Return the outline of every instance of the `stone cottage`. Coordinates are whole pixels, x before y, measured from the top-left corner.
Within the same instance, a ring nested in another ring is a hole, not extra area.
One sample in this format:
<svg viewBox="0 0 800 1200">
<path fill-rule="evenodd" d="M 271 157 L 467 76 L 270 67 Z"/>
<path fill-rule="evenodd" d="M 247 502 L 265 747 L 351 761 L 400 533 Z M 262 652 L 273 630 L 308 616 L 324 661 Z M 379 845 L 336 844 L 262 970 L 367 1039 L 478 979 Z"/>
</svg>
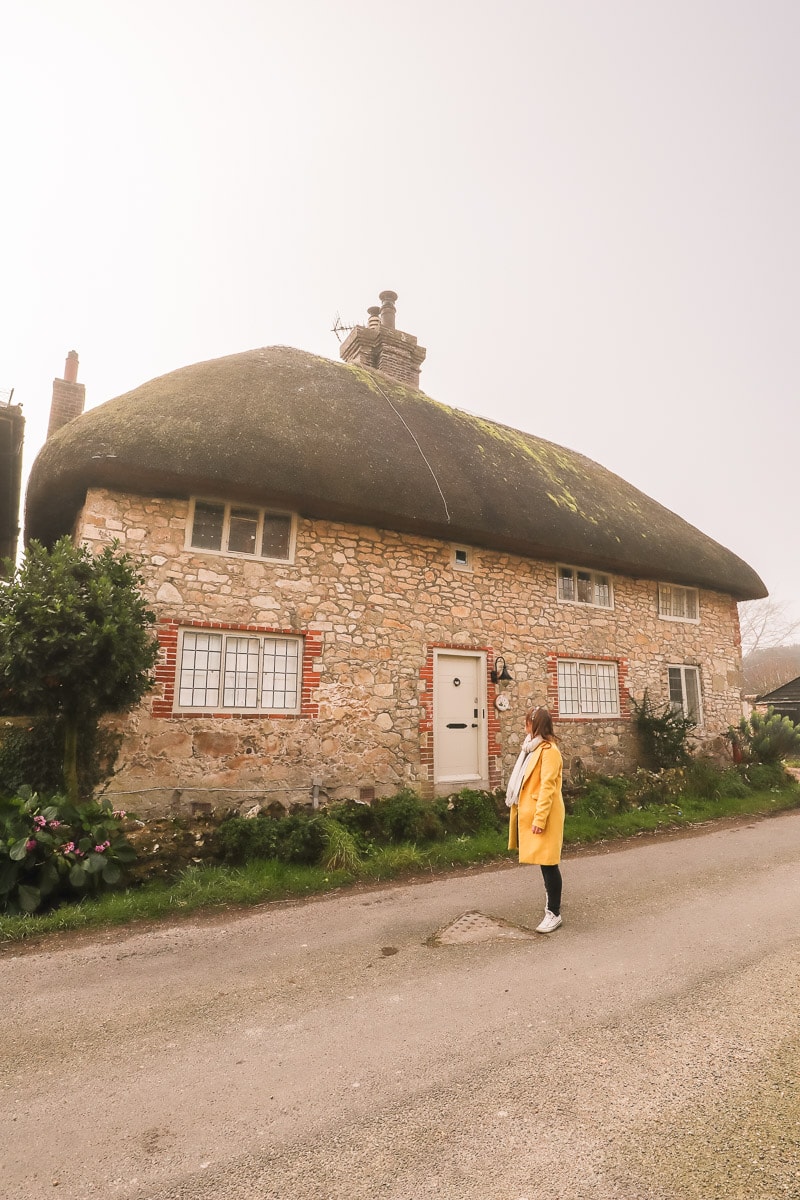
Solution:
<svg viewBox="0 0 800 1200">
<path fill-rule="evenodd" d="M 395 293 L 388 291 L 341 345 L 341 364 L 284 346 L 259 349 L 179 369 L 85 413 L 77 377 L 57 382 L 49 439 L 34 464 L 27 493 L 26 536 L 49 543 L 65 533 L 98 548 L 114 540 L 140 556 L 162 648 L 156 688 L 138 710 L 119 721 L 125 738 L 112 788 L 142 813 L 387 794 L 407 785 L 426 795 L 502 784 L 518 751 L 524 708 L 534 700 L 552 708 L 567 765 L 621 772 L 636 761 L 630 696 L 671 704 L 696 718 L 701 738 L 712 739 L 741 716 L 741 685 L 737 601 L 766 595 L 761 579 L 742 560 L 596 462 L 533 435 L 439 404 L 417 390 L 425 349 L 395 326 Z"/>
</svg>

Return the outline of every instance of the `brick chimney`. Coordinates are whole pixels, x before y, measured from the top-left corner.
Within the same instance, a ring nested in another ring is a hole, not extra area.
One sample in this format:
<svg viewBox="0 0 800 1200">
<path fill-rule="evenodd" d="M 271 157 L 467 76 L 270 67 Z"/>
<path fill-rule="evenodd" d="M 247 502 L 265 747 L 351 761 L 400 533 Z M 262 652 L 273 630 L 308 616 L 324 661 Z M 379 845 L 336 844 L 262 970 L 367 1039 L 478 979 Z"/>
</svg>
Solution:
<svg viewBox="0 0 800 1200">
<path fill-rule="evenodd" d="M 85 402 L 85 385 L 77 383 L 79 359 L 76 351 L 72 350 L 68 353 L 65 365 L 63 379 L 54 379 L 49 422 L 47 435 L 48 439 L 61 428 L 83 413 Z"/>
<path fill-rule="evenodd" d="M 368 308 L 368 322 L 366 326 L 356 326 L 350 333 L 340 348 L 340 356 L 346 363 L 353 363 L 378 370 L 402 383 L 415 388 L 419 387 L 420 367 L 426 356 L 426 349 L 417 345 L 417 337 L 395 329 L 397 293 L 390 291 L 382 291 L 379 297 L 381 305 Z"/>
</svg>

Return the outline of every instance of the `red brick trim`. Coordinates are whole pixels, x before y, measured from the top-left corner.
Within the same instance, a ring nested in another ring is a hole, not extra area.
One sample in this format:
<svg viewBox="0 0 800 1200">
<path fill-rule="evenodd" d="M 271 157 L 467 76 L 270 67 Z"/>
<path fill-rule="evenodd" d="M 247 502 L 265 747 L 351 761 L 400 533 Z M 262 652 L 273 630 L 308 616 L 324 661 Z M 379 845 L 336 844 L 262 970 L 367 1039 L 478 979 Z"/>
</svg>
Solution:
<svg viewBox="0 0 800 1200">
<path fill-rule="evenodd" d="M 216 719 L 244 718 L 251 719 L 283 719 L 314 718 L 319 716 L 319 702 L 314 698 L 318 680 L 315 662 L 321 656 L 323 635 L 319 631 L 278 628 L 254 624 L 242 624 L 196 619 L 182 621 L 163 619 L 158 624 L 157 633 L 161 651 L 155 670 L 156 682 L 161 691 L 152 702 L 152 716 L 161 718 L 185 717 L 212 717 Z M 299 637 L 303 643 L 301 673 L 301 704 L 299 713 L 254 713 L 250 711 L 234 712 L 228 710 L 220 712 L 184 712 L 175 708 L 175 687 L 179 630 L 193 628 Z"/>
<path fill-rule="evenodd" d="M 422 790 L 426 795 L 432 796 L 434 792 L 434 650 L 455 650 L 469 653 L 486 655 L 487 735 L 488 775 L 490 789 L 500 787 L 501 766 L 500 722 L 495 706 L 496 688 L 491 678 L 495 657 L 493 648 L 486 646 L 473 646 L 455 643 L 428 643 L 425 662 L 420 671 L 421 688 L 420 695 L 421 714 L 419 723 Z"/>
<path fill-rule="evenodd" d="M 547 705 L 553 718 L 576 723 L 594 723 L 630 719 L 631 713 L 629 687 L 629 660 L 625 657 L 592 654 L 570 653 L 562 651 L 557 653 L 548 653 L 546 657 L 547 683 Z M 619 714 L 598 714 L 590 716 L 561 715 L 559 709 L 557 665 L 559 660 L 578 660 L 588 662 L 614 662 L 618 667 Z"/>
</svg>

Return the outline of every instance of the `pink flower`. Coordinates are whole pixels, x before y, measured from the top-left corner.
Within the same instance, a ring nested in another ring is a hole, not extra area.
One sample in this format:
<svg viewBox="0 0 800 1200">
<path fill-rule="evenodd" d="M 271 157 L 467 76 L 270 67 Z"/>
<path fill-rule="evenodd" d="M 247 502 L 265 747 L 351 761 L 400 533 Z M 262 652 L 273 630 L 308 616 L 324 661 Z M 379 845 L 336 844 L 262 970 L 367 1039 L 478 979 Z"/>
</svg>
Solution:
<svg viewBox="0 0 800 1200">
<path fill-rule="evenodd" d="M 61 849 L 64 854 L 74 853 L 76 849 L 74 842 L 70 841 L 62 846 Z"/>
<path fill-rule="evenodd" d="M 47 822 L 45 817 L 41 815 L 38 815 L 33 818 L 33 823 L 38 829 L 42 829 L 46 826 Z"/>
<path fill-rule="evenodd" d="M 26 851 L 30 852 L 36 849 L 38 844 L 36 840 L 32 838 L 27 840 L 26 845 Z"/>
<path fill-rule="evenodd" d="M 110 841 L 107 840 L 103 843 L 95 846 L 95 853 L 101 854 L 110 847 Z"/>
<path fill-rule="evenodd" d="M 48 823 L 48 828 L 53 829 L 60 828 L 62 824 L 59 820 L 55 820 Z"/>
<path fill-rule="evenodd" d="M 126 810 L 115 810 L 112 814 L 114 818 L 120 819 L 124 819 L 127 815 Z"/>
</svg>

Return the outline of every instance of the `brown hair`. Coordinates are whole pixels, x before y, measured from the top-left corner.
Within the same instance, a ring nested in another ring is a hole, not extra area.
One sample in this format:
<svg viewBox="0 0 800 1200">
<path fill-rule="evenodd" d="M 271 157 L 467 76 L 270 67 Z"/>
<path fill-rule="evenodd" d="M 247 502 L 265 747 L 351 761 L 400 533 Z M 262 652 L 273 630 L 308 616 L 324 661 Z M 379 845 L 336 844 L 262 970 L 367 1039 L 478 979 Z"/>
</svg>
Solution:
<svg viewBox="0 0 800 1200">
<path fill-rule="evenodd" d="M 544 741 L 554 741 L 555 739 L 551 714 L 547 708 L 540 706 L 536 706 L 526 712 L 526 724 L 530 724 L 532 737 L 541 736 Z"/>
</svg>

